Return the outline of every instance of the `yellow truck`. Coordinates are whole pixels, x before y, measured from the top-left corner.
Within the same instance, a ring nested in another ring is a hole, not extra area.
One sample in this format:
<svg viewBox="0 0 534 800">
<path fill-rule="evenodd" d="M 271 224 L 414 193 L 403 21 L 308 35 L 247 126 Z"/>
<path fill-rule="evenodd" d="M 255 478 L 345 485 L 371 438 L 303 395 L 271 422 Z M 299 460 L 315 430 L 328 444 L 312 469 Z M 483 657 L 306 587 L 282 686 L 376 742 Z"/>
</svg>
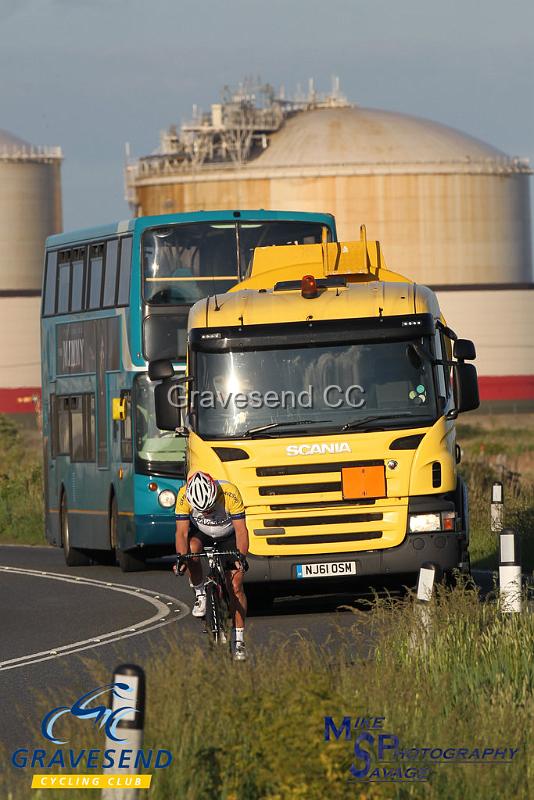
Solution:
<svg viewBox="0 0 534 800">
<path fill-rule="evenodd" d="M 469 569 L 469 528 L 466 486 L 456 470 L 460 455 L 454 430 L 457 414 L 479 406 L 476 368 L 466 362 L 475 359 L 474 343 L 458 337 L 446 324 L 433 291 L 387 269 L 378 241 L 367 241 L 363 225 L 359 241 L 257 248 L 247 278 L 228 293 L 200 300 L 189 314 L 187 376 L 175 376 L 169 362 L 152 362 L 149 373 L 155 381 L 158 426 L 188 436 L 187 465 L 189 472 L 199 469 L 236 484 L 244 497 L 250 538 L 248 584 L 277 584 L 279 592 L 299 592 L 320 582 L 326 592 L 355 577 L 415 573 L 424 562 L 432 562 L 445 573 Z"/>
</svg>

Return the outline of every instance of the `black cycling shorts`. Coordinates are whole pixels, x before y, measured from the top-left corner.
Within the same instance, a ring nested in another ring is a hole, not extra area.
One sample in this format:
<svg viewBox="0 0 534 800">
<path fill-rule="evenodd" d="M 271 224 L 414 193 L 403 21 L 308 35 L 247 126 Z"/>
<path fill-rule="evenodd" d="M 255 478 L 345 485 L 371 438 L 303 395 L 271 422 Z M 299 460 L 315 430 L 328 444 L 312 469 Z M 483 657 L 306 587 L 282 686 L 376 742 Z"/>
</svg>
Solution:
<svg viewBox="0 0 534 800">
<path fill-rule="evenodd" d="M 191 523 L 189 536 L 189 540 L 194 537 L 200 541 L 203 547 L 214 547 L 220 551 L 232 550 L 236 551 L 238 550 L 236 542 L 235 531 L 223 538 L 214 538 L 202 532 L 195 526 Z M 233 571 L 237 570 L 235 564 L 236 559 L 229 556 L 224 558 L 224 569 Z"/>
</svg>

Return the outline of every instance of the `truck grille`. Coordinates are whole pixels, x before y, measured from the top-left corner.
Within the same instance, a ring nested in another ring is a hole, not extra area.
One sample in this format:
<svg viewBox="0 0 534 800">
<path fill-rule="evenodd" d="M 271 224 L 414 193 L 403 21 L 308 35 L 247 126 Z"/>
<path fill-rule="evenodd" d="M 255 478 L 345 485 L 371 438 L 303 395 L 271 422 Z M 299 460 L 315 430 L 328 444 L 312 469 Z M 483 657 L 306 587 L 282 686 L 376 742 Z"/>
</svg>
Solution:
<svg viewBox="0 0 534 800">
<path fill-rule="evenodd" d="M 335 525 L 347 523 L 362 523 L 383 520 L 383 513 L 357 513 L 355 514 L 342 514 L 334 516 L 316 516 L 294 517 L 266 519 L 262 521 L 266 528 L 271 527 L 275 527 L 282 528 L 294 526 L 327 525 Z"/>
<path fill-rule="evenodd" d="M 269 496 L 295 494 L 303 494 L 323 492 L 341 492 L 341 480 L 336 482 L 304 484 L 293 484 L 265 486 L 261 486 L 258 491 L 260 496 Z"/>
<path fill-rule="evenodd" d="M 328 543 L 370 540 L 382 538 L 382 531 L 372 531 L 368 532 L 309 535 L 269 537 L 266 540 L 269 545 L 284 545 L 288 546 L 308 544 L 324 544 Z"/>
<path fill-rule="evenodd" d="M 360 505 L 366 506 L 373 505 L 376 503 L 375 499 L 366 498 L 362 500 L 333 500 L 313 502 L 314 501 L 298 503 L 273 504 L 269 506 L 270 510 L 284 511 L 289 510 L 301 510 L 337 507 Z"/>
<path fill-rule="evenodd" d="M 350 461 L 339 463 L 316 463 L 296 464 L 256 468 L 256 475 L 260 477 L 281 476 L 303 474 L 326 473 L 340 473 L 342 468 L 350 467 L 383 466 L 384 460 L 376 460 L 354 461 Z"/>
</svg>

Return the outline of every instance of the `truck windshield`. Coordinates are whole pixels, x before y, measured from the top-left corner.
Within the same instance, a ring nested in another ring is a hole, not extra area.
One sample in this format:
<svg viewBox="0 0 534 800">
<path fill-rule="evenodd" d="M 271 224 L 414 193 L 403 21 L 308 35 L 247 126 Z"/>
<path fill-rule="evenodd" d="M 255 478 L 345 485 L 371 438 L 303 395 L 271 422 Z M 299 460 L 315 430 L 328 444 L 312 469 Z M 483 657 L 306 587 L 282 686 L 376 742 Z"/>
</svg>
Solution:
<svg viewBox="0 0 534 800">
<path fill-rule="evenodd" d="M 350 343 L 321 346 L 307 346 L 214 353 L 196 352 L 194 389 L 191 399 L 196 431 L 205 438 L 228 438 L 286 436 L 291 434 L 293 426 L 298 436 L 314 434 L 318 431 L 363 430 L 433 424 L 436 418 L 436 398 L 432 365 L 421 361 L 417 366 L 409 355 L 409 341 L 394 341 L 377 343 Z M 304 419 L 307 425 L 297 426 Z M 422 343 L 424 339 L 412 340 Z"/>
<path fill-rule="evenodd" d="M 156 427 L 155 416 L 154 392 L 155 384 L 149 381 L 147 375 L 139 375 L 135 381 L 133 399 L 135 407 L 135 426 L 136 460 L 141 469 L 150 468 L 150 472 L 178 475 L 182 475 L 185 455 L 185 438 L 177 436 L 172 432 L 163 431 Z"/>
<path fill-rule="evenodd" d="M 209 294 L 226 292 L 246 273 L 255 247 L 292 244 L 316 244 L 322 241 L 323 224 L 316 222 L 282 220 L 263 222 L 220 222 L 180 224 L 150 229 L 143 234 L 142 250 L 144 282 L 144 299 L 151 304 L 192 304 Z"/>
</svg>

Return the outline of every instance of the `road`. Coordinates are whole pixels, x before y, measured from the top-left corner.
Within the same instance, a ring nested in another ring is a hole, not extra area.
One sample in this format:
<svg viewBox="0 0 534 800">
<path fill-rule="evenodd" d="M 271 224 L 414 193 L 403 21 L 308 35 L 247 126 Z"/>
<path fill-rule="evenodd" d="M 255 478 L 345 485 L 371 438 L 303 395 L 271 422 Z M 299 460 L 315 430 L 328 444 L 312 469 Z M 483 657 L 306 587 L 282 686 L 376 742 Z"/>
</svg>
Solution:
<svg viewBox="0 0 534 800">
<path fill-rule="evenodd" d="M 87 657 L 97 659 L 109 673 L 120 663 L 134 662 L 143 666 L 156 650 L 165 651 L 173 641 L 179 641 L 185 631 L 204 638 L 203 623 L 190 615 L 193 597 L 186 578 L 176 578 L 171 571 L 169 561 L 153 561 L 146 572 L 126 574 L 112 566 L 66 567 L 61 550 L 55 548 L 0 546 L 0 607 L 1 611 L 0 706 L 2 710 L 0 741 L 10 753 L 17 747 L 42 746 L 39 729 L 40 714 L 37 709 L 35 696 L 57 688 L 73 700 L 93 688 L 87 665 Z M 247 625 L 247 640 L 252 657 L 255 645 L 269 641 L 273 635 L 286 639 L 297 631 L 320 642 L 354 624 L 354 615 L 339 607 L 357 600 L 355 594 L 277 600 L 271 613 L 252 612 Z"/>
</svg>

